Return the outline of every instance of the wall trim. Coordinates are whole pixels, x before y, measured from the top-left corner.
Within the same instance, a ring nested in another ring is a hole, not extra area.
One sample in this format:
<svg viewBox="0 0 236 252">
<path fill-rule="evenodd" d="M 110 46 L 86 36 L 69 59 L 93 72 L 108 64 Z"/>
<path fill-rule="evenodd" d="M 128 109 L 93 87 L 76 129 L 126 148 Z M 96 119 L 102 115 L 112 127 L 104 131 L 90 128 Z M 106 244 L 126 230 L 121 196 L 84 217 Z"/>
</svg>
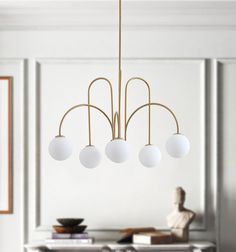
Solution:
<svg viewBox="0 0 236 252">
<path fill-rule="evenodd" d="M 19 74 L 20 76 L 18 85 L 20 85 L 20 90 L 19 97 L 20 95 L 21 117 L 21 124 L 17 126 L 21 128 L 20 144 L 21 144 L 20 160 L 21 159 L 20 167 L 22 171 L 20 179 L 20 186 L 21 184 L 20 193 L 20 197 L 21 205 L 20 212 L 21 210 L 20 219 L 20 228 L 21 232 L 20 237 L 20 246 L 19 251 L 25 252 L 24 245 L 27 241 L 28 235 L 27 223 L 28 217 L 28 203 L 27 198 L 28 200 L 27 193 L 27 169 L 28 165 L 27 156 L 28 156 L 27 149 L 27 119 L 26 107 L 27 97 L 27 76 L 26 59 L 22 58 L 0 58 L 0 63 L 9 64 L 16 64 L 19 69 Z M 14 190 L 13 191 L 13 204 L 15 199 Z M 14 76 L 13 78 L 13 86 L 15 83 Z M 13 142 L 13 150 L 15 148 Z M 15 213 L 13 205 L 13 213 Z M 14 103 L 14 97 L 13 100 Z"/>
<path fill-rule="evenodd" d="M 22 148 L 24 151 L 23 155 L 22 168 L 23 172 L 21 177 L 22 189 L 22 206 L 23 204 L 22 211 L 22 226 L 21 231 L 22 229 L 21 240 L 21 249 L 23 252 L 25 251 L 24 246 L 27 241 L 28 243 L 28 197 L 27 193 L 28 189 L 28 182 L 27 184 L 28 178 L 28 115 L 27 111 L 28 99 L 27 94 L 28 96 L 28 67 L 27 60 L 25 59 L 21 59 L 20 61 L 21 71 L 22 95 L 23 110 L 22 115 L 23 113 L 23 135 Z"/>
<path fill-rule="evenodd" d="M 116 1 L 110 1 L 106 0 L 100 1 L 83 0 L 79 1 L 65 1 L 42 2 L 36 1 L 13 1 L 0 3 L 0 30 L 53 30 L 102 29 L 115 29 L 117 25 L 116 14 L 117 16 L 117 5 Z M 124 0 L 123 7 L 124 5 L 124 29 L 146 29 L 150 30 L 155 29 L 236 29 L 236 2 L 228 1 L 150 1 L 141 0 L 137 1 Z"/>
<path fill-rule="evenodd" d="M 220 87 L 222 84 L 220 79 L 221 77 L 222 72 L 219 71 L 220 66 L 222 66 L 228 64 L 236 64 L 236 58 L 218 58 L 214 60 L 215 78 L 215 83 L 216 91 L 219 91 L 215 93 L 216 104 L 217 104 L 215 109 L 217 110 L 215 111 L 216 119 L 215 117 L 216 123 L 216 144 L 215 148 L 216 158 L 215 163 L 216 161 L 216 178 L 217 176 L 216 183 L 217 192 L 216 195 L 216 236 L 217 252 L 220 252 L 221 248 L 221 218 L 222 198 L 222 194 L 223 190 L 222 183 L 222 157 L 223 155 L 221 150 L 222 140 L 222 131 L 221 120 L 220 116 L 222 112 L 222 105 L 223 107 L 222 101 L 220 97 L 221 92 L 220 91 Z"/>
</svg>

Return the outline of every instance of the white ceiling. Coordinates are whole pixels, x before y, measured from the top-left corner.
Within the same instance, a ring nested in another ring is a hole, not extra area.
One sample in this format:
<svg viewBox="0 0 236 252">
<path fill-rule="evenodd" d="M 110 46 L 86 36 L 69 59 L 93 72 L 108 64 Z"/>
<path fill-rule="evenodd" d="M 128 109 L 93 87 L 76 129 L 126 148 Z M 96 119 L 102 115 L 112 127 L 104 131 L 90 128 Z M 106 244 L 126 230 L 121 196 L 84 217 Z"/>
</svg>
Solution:
<svg viewBox="0 0 236 252">
<path fill-rule="evenodd" d="M 16 30 L 39 29 L 86 29 L 94 27 L 113 29 L 117 26 L 117 18 L 113 18 L 117 13 L 118 0 L 49 0 L 32 0 L 28 1 L 16 0 L 0 0 L 0 30 Z M 236 29 L 236 0 L 227 1 L 225 0 L 200 0 L 196 1 L 188 0 L 168 0 L 164 1 L 156 0 L 123 0 L 124 4 L 123 9 L 125 13 L 123 21 L 123 26 L 127 28 L 138 29 L 162 28 L 173 27 L 185 28 L 189 29 L 206 27 L 207 28 Z"/>
</svg>

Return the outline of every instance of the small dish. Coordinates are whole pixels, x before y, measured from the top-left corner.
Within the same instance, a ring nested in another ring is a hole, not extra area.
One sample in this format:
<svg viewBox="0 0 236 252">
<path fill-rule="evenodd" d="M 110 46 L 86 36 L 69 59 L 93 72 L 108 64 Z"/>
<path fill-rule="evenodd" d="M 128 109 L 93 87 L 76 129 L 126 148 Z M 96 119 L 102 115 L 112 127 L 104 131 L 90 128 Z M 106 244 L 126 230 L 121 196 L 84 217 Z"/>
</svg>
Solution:
<svg viewBox="0 0 236 252">
<path fill-rule="evenodd" d="M 82 218 L 58 218 L 57 220 L 62 226 L 67 227 L 73 227 L 78 225 L 82 223 L 85 220 Z"/>
<path fill-rule="evenodd" d="M 87 227 L 88 226 L 83 225 L 79 226 L 75 226 L 69 227 L 70 226 L 65 227 L 67 226 L 62 226 L 54 225 L 53 227 L 56 232 L 59 233 L 83 233 Z"/>
</svg>

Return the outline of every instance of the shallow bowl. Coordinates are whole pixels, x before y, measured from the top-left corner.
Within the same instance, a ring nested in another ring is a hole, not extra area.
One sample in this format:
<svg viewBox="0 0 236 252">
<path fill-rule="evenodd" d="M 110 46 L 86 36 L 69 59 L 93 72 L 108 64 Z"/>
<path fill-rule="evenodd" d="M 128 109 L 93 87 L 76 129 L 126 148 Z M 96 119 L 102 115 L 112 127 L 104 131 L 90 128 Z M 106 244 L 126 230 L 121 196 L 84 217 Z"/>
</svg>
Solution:
<svg viewBox="0 0 236 252">
<path fill-rule="evenodd" d="M 63 226 L 68 227 L 72 227 L 76 226 L 80 224 L 85 220 L 81 218 L 60 218 L 56 220 Z"/>
</svg>

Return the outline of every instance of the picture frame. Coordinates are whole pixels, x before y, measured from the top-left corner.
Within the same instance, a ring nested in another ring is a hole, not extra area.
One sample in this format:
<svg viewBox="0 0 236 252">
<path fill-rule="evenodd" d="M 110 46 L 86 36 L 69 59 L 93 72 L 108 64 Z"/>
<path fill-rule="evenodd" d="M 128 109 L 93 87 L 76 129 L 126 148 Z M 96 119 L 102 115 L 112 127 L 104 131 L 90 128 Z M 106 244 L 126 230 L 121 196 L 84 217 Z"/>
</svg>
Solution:
<svg viewBox="0 0 236 252">
<path fill-rule="evenodd" d="M 7 76 L 0 77 L 0 214 L 10 214 L 13 212 L 12 203 L 12 101 L 11 97 L 12 85 L 12 78 Z"/>
</svg>

